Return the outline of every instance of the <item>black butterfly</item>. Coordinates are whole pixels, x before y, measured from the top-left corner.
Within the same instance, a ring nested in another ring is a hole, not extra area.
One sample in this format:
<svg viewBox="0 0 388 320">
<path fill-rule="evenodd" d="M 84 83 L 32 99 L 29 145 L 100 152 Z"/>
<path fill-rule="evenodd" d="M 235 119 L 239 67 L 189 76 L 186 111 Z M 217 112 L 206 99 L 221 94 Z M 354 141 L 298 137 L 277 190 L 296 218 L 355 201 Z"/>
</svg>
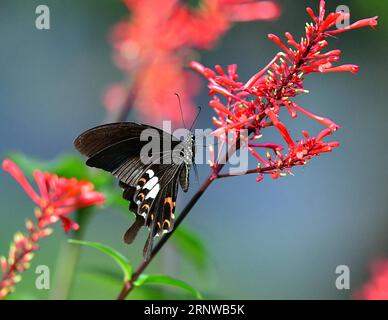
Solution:
<svg viewBox="0 0 388 320">
<path fill-rule="evenodd" d="M 119 184 L 123 189 L 123 198 L 130 201 L 129 210 L 135 213 L 136 219 L 123 236 L 123 240 L 128 244 L 132 243 L 141 227 L 146 225 L 150 232 L 143 251 L 144 257 L 147 261 L 151 252 L 154 238 L 173 229 L 176 200 L 178 189 L 178 181 L 184 192 L 188 191 L 190 166 L 193 162 L 195 153 L 194 135 L 190 133 L 183 141 L 160 129 L 147 125 L 128 122 L 118 122 L 99 126 L 89 129 L 78 136 L 74 142 L 75 149 L 89 158 L 86 163 L 90 167 L 100 168 L 111 173 L 119 179 Z M 171 149 L 151 155 L 150 163 L 144 163 L 140 154 L 142 149 L 149 141 L 142 141 L 141 134 L 145 129 L 153 129 L 150 138 L 158 138 L 160 142 L 166 141 L 170 142 Z"/>
</svg>

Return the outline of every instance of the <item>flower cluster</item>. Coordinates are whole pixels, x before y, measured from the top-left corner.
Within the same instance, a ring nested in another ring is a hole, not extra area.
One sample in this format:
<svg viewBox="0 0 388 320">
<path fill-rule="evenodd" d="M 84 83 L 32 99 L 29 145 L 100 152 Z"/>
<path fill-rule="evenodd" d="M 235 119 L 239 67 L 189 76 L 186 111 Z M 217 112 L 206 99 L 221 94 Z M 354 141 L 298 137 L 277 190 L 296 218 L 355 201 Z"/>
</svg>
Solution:
<svg viewBox="0 0 388 320">
<path fill-rule="evenodd" d="M 383 259 L 379 260 L 372 264 L 371 269 L 372 277 L 367 284 L 364 285 L 355 296 L 356 299 L 369 300 L 388 300 L 388 259 Z"/>
<path fill-rule="evenodd" d="M 31 186 L 18 166 L 10 160 L 7 159 L 3 161 L 3 169 L 9 173 L 22 187 L 27 194 L 38 207 L 35 211 L 36 224 L 30 220 L 26 221 L 27 234 L 16 233 L 10 247 L 8 258 L 2 257 L 0 259 L 1 268 L 3 275 L 0 281 L 0 300 L 12 292 L 16 283 L 21 280 L 20 273 L 29 268 L 30 262 L 33 257 L 35 251 L 39 249 L 37 242 L 51 234 L 52 230 L 49 226 L 60 220 L 62 223 L 64 231 L 67 232 L 71 229 L 77 230 L 80 226 L 68 217 L 70 213 L 78 209 L 96 205 L 102 205 L 105 199 L 103 194 L 95 191 L 92 183 L 85 181 L 79 181 L 75 178 L 67 179 L 47 172 L 43 172 L 36 170 L 33 175 L 40 193 L 37 193 Z"/>
<path fill-rule="evenodd" d="M 254 75 L 245 83 L 238 81 L 237 65 L 231 65 L 225 70 L 217 64 L 214 71 L 194 61 L 190 65 L 208 79 L 210 92 L 213 97 L 209 104 L 218 115 L 212 119 L 214 123 L 218 128 L 214 133 L 220 137 L 232 129 L 238 130 L 245 129 L 250 133 L 247 143 L 249 150 L 258 160 L 258 167 L 253 171 L 259 174 L 258 181 L 262 179 L 264 173 L 269 173 L 274 178 L 291 173 L 290 168 L 299 165 L 303 165 L 313 157 L 325 152 L 330 152 L 333 148 L 338 146 L 338 142 L 326 142 L 322 140 L 340 127 L 329 119 L 315 114 L 307 110 L 292 100 L 297 95 L 307 92 L 304 88 L 304 75 L 315 72 L 358 72 L 358 66 L 350 64 L 336 66 L 332 64 L 340 60 L 341 50 L 322 51 L 328 46 L 327 38 L 346 31 L 366 26 L 373 27 L 377 25 L 377 17 L 370 18 L 358 21 L 342 29 L 334 29 L 335 25 L 349 18 L 349 14 L 342 12 L 325 13 L 325 1 L 321 0 L 317 16 L 310 7 L 306 10 L 312 19 L 313 23 L 307 23 L 305 28 L 306 34 L 297 42 L 291 34 L 286 31 L 287 44 L 281 41 L 277 36 L 270 34 L 269 39 L 273 41 L 282 49 L 266 67 Z M 301 114 L 305 115 L 326 126 L 316 137 L 310 137 L 307 132 L 303 131 L 303 138 L 295 141 L 291 136 L 289 131 L 280 119 L 280 109 L 286 109 L 292 119 Z M 262 138 L 262 130 L 268 127 L 275 127 L 284 141 L 284 144 L 262 143 L 257 142 Z M 266 155 L 262 156 L 259 150 L 264 150 Z"/>
<path fill-rule="evenodd" d="M 115 27 L 112 34 L 112 41 L 115 51 L 114 57 L 116 63 L 128 76 L 128 84 L 116 84 L 107 89 L 104 98 L 104 103 L 109 113 L 119 111 L 127 104 L 132 104 L 140 115 L 152 121 L 163 119 L 170 119 L 176 122 L 180 122 L 180 115 L 176 101 L 175 92 L 179 93 L 182 99 L 182 105 L 185 109 L 184 115 L 191 119 L 194 108 L 192 98 L 198 90 L 198 82 L 196 76 L 184 70 L 192 49 L 210 49 L 215 43 L 229 28 L 234 21 L 265 20 L 273 19 L 279 16 L 280 12 L 279 7 L 271 1 L 211 0 L 200 0 L 195 7 L 178 0 L 164 0 L 162 6 L 159 0 L 123 0 L 130 12 L 130 19 L 119 23 Z"/>
</svg>

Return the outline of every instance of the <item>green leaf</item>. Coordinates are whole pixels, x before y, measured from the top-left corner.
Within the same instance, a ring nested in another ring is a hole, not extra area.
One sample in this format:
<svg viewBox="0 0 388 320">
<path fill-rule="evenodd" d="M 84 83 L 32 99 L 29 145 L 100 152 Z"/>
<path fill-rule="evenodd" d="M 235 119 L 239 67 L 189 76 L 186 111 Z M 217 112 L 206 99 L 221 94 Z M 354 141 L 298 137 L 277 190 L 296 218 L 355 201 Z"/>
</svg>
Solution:
<svg viewBox="0 0 388 320">
<path fill-rule="evenodd" d="M 85 270 L 81 270 L 81 274 L 84 278 L 89 280 L 94 283 L 99 284 L 105 287 L 109 287 L 115 290 L 119 290 L 123 285 L 121 275 L 115 272 L 100 268 L 92 267 Z M 158 287 L 145 286 L 141 287 L 137 287 L 130 295 L 130 299 L 153 300 L 162 300 L 171 299 L 175 300 L 185 298 L 178 295 L 174 296 L 165 292 L 161 286 Z"/>
<path fill-rule="evenodd" d="M 36 296 L 31 293 L 24 292 L 26 293 L 20 292 L 14 292 L 9 295 L 5 297 L 5 300 L 39 300 L 39 297 Z"/>
<path fill-rule="evenodd" d="M 182 289 L 188 292 L 193 295 L 196 299 L 203 299 L 201 294 L 187 283 L 178 279 L 176 279 L 172 277 L 164 275 L 146 275 L 142 274 L 134 283 L 134 285 L 139 287 L 140 286 L 147 284 L 155 284 L 168 285 Z"/>
<path fill-rule="evenodd" d="M 129 210 L 129 201 L 123 198 L 122 199 L 122 195 L 117 188 L 108 188 L 100 190 L 104 193 L 106 199 L 105 204 L 107 206 L 111 206 L 116 207 L 121 210 L 120 211 L 125 213 L 126 216 L 130 216 L 133 217 L 133 215 Z"/>
<path fill-rule="evenodd" d="M 115 289 L 119 290 L 122 286 L 123 285 L 121 273 L 108 270 L 100 268 L 96 268 L 92 267 L 94 268 L 89 268 L 85 270 L 81 270 L 80 273 L 82 276 L 96 283 L 99 283 L 105 286 L 109 286 Z"/>
<path fill-rule="evenodd" d="M 185 226 L 179 226 L 175 231 L 171 238 L 172 242 L 177 248 L 182 256 L 191 261 L 196 266 L 198 270 L 203 271 L 208 267 L 208 252 L 205 246 L 200 237 L 196 233 Z"/>
<path fill-rule="evenodd" d="M 69 239 L 68 242 L 74 244 L 78 244 L 88 246 L 96 249 L 110 256 L 121 268 L 124 274 L 124 281 L 128 281 L 131 278 L 133 269 L 132 267 L 124 256 L 120 253 L 114 249 L 104 245 L 96 242 L 82 241 L 71 239 Z"/>
<path fill-rule="evenodd" d="M 20 153 L 11 153 L 7 154 L 7 158 L 8 157 L 16 163 L 22 170 L 26 175 L 28 175 L 32 176 L 33 173 L 35 169 L 46 170 L 47 165 L 48 164 L 35 158 L 28 158 L 24 155 Z"/>
</svg>

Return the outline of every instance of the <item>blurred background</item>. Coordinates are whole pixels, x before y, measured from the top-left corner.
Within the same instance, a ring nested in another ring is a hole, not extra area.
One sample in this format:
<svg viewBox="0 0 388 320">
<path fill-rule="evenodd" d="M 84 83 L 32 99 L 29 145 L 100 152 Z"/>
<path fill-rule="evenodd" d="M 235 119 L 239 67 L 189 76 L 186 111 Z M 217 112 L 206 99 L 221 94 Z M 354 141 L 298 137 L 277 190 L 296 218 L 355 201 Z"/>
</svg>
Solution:
<svg viewBox="0 0 388 320">
<path fill-rule="evenodd" d="M 340 4 L 350 5 L 352 21 L 376 15 L 380 17 L 377 32 L 366 28 L 340 35 L 340 40 L 332 39 L 330 48 L 343 50 L 342 63 L 355 63 L 361 67 L 359 74 L 312 74 L 306 78 L 306 87 L 311 94 L 301 96 L 298 101 L 309 110 L 332 119 L 342 126 L 332 139 L 340 141 L 341 147 L 312 161 L 306 167 L 294 169 L 294 175 L 276 181 L 268 177 L 256 184 L 254 175 L 216 181 L 191 212 L 184 224 L 196 233 L 206 248 L 208 256 L 205 270 L 194 267 L 190 260 L 178 254 L 173 246 L 167 246 L 150 267 L 149 272 L 170 274 L 190 283 L 207 298 L 248 299 L 348 299 L 369 277 L 368 265 L 378 257 L 388 257 L 388 179 L 386 139 L 387 107 L 388 28 L 385 22 L 388 11 L 388 2 L 379 0 L 327 1 L 328 8 L 333 10 Z M 113 62 L 113 51 L 109 36 L 114 25 L 128 16 L 128 11 L 121 1 L 85 0 L 45 0 L 51 11 L 51 30 L 42 32 L 35 28 L 35 8 L 43 1 L 0 1 L 0 140 L 0 152 L 2 160 L 11 151 L 46 160 L 74 151 L 72 142 L 79 133 L 102 122 L 107 117 L 103 102 L 103 91 L 112 84 L 122 81 L 123 75 Z M 299 39 L 309 18 L 304 10 L 307 5 L 317 9 L 318 1 L 278 1 L 283 14 L 275 21 L 258 21 L 235 24 L 217 43 L 213 49 L 200 51 L 195 58 L 206 66 L 238 64 L 241 79 L 246 80 L 270 61 L 279 49 L 266 37 L 269 32 L 282 36 L 287 30 Z M 15 230 L 23 229 L 25 217 L 32 215 L 33 205 L 20 187 L 5 172 L 0 172 L 0 253 L 5 255 Z M 83 248 L 73 289 L 70 298 L 95 299 L 110 299 L 117 295 L 119 287 L 116 283 L 93 278 L 91 270 L 108 270 L 113 274 L 119 271 L 109 258 L 91 249 Z M 85 235 L 85 239 L 110 245 L 123 253 L 135 264 L 142 260 L 141 251 L 146 235 L 142 233 L 135 245 L 128 247 L 121 242 L 122 234 L 131 221 L 116 209 L 98 210 Z M 35 290 L 35 265 L 46 264 L 54 271 L 60 248 L 67 239 L 58 226 L 53 236 L 43 241 L 30 269 L 15 291 L 22 298 L 50 298 L 50 291 Z M 211 128 L 213 111 L 207 107 L 208 97 L 204 79 L 195 103 L 204 107 L 196 128 Z M 351 273 L 351 290 L 337 290 L 335 269 L 339 265 L 348 265 Z M 132 298 L 173 298 L 186 297 L 168 289 L 155 288 L 159 293 L 145 290 L 134 292 Z M 298 121 L 288 122 L 291 132 L 299 133 L 301 128 L 317 133 L 318 126 L 308 118 L 299 117 Z M 193 175 L 190 192 L 179 195 L 177 210 L 185 204 L 199 185 Z M 206 165 L 199 165 L 200 181 L 207 176 L 209 169 Z M 138 120 L 135 113 L 130 113 L 128 120 Z"/>
</svg>

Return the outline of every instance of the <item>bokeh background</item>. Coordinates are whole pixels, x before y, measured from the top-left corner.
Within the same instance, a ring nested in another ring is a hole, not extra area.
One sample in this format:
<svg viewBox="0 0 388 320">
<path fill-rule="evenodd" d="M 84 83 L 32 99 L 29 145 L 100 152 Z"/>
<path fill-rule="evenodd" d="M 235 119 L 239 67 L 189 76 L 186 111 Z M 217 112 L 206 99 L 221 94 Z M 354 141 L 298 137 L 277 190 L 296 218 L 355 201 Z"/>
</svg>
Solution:
<svg viewBox="0 0 388 320">
<path fill-rule="evenodd" d="M 274 180 L 268 177 L 258 184 L 253 176 L 236 177 L 215 182 L 192 211 L 185 224 L 198 233 L 208 249 L 209 263 L 207 271 L 198 271 L 185 259 L 179 257 L 171 246 L 164 250 L 151 266 L 149 271 L 169 274 L 191 283 L 207 298 L 259 299 L 347 299 L 369 278 L 368 267 L 378 257 L 388 257 L 388 199 L 387 105 L 388 28 L 386 24 L 388 1 L 328 1 L 328 7 L 333 9 L 340 4 L 349 4 L 353 20 L 379 15 L 378 31 L 364 29 L 342 34 L 340 40 L 333 39 L 331 47 L 343 49 L 343 62 L 361 65 L 360 74 L 314 74 L 306 78 L 306 87 L 311 93 L 299 98 L 301 104 L 316 113 L 326 115 L 343 126 L 334 136 L 342 143 L 339 149 L 311 161 L 307 167 L 294 169 L 295 176 Z M 39 31 L 34 27 L 36 6 L 42 1 L 4 0 L 0 2 L 0 154 L 3 159 L 11 150 L 48 160 L 67 152 L 74 152 L 72 142 L 80 132 L 101 122 L 106 117 L 101 97 L 105 87 L 122 79 L 122 75 L 112 62 L 112 49 L 107 37 L 113 25 L 128 14 L 121 1 L 85 0 L 45 0 L 51 11 L 51 31 Z M 277 21 L 237 24 L 223 37 L 214 50 L 200 52 L 199 60 L 206 65 L 238 63 L 241 79 L 246 79 L 267 63 L 279 49 L 265 37 L 270 32 L 281 36 L 286 30 L 300 38 L 307 20 L 306 5 L 316 8 L 319 1 L 279 1 L 283 14 Z M 25 217 L 32 214 L 33 205 L 17 184 L 5 172 L 0 172 L 0 253 L 6 254 L 12 234 L 23 227 Z M 117 270 L 113 262 L 101 253 L 84 248 L 82 254 L 71 298 L 99 299 L 116 297 L 119 287 L 108 281 L 93 279 L 89 271 L 93 269 Z M 145 232 L 133 247 L 128 247 L 121 243 L 121 236 L 129 221 L 126 216 L 113 210 L 100 210 L 93 220 L 84 238 L 107 244 L 121 251 L 135 264 L 140 262 Z M 49 298 L 51 292 L 34 288 L 34 265 L 45 264 L 54 269 L 61 245 L 66 239 L 58 226 L 54 235 L 41 243 L 42 247 L 17 289 L 20 298 Z M 337 290 L 335 286 L 335 267 L 344 264 L 350 267 L 351 274 L 351 290 Z M 312 120 L 289 122 L 291 131 L 296 132 L 302 127 L 313 132 L 318 129 Z M 204 106 L 197 128 L 211 128 L 212 110 Z M 178 211 L 196 189 L 197 183 L 193 177 L 190 193 L 179 196 Z M 204 82 L 202 93 L 196 100 L 197 104 L 207 106 L 207 91 Z M 199 169 L 200 180 L 205 177 L 209 169 L 203 164 Z M 147 298 L 149 293 L 138 291 L 132 298 Z M 169 291 L 167 297 L 179 297 L 178 293 Z"/>
</svg>

